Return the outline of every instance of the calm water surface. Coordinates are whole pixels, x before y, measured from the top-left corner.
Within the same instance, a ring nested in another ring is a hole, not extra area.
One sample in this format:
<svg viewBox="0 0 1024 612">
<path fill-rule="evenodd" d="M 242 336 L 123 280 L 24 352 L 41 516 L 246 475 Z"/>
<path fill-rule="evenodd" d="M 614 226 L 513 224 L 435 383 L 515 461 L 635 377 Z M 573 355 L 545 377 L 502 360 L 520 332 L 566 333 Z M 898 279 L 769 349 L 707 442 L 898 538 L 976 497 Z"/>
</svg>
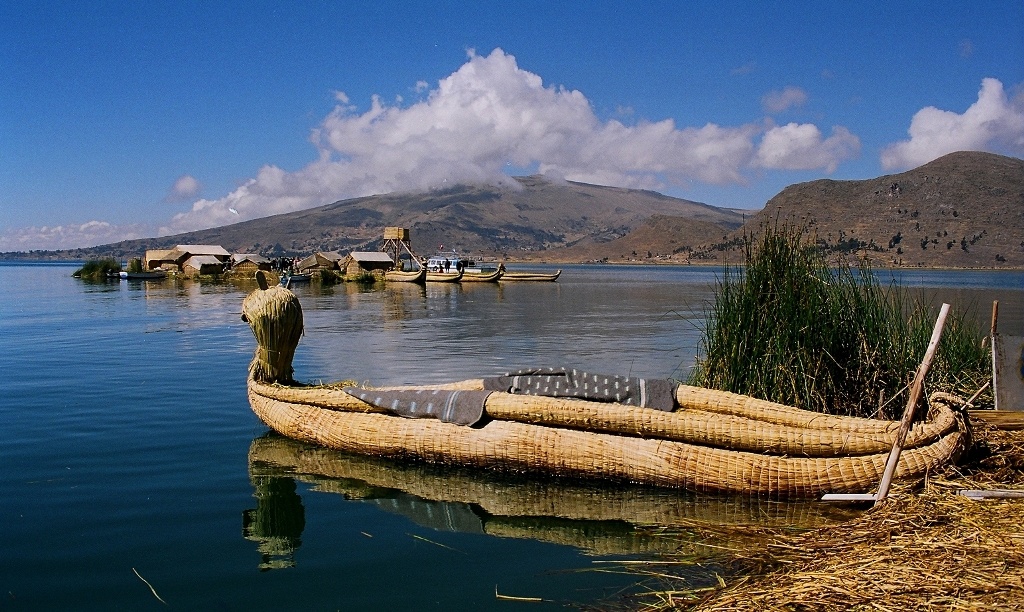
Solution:
<svg viewBox="0 0 1024 612">
<path fill-rule="evenodd" d="M 607 600 L 634 579 L 594 570 L 604 561 L 642 557 L 685 545 L 685 535 L 655 537 L 641 525 L 673 525 L 692 519 L 795 522 L 826 520 L 814 506 L 716 500 L 663 491 L 516 479 L 370 461 L 299 445 L 273 436 L 251 413 L 245 395 L 245 373 L 254 345 L 249 328 L 239 320 L 241 299 L 254 287 L 174 281 L 87 283 L 70 278 L 74 265 L 0 265 L 0 415 L 0 610 L 144 610 L 165 608 L 141 578 L 176 609 L 273 610 L 533 609 Z M 379 288 L 298 286 L 307 328 L 294 363 L 299 379 L 352 379 L 380 384 L 446 381 L 491 375 L 526 365 L 572 365 L 595 372 L 684 378 L 694 358 L 706 303 L 720 269 L 677 268 L 567 267 L 557 283 L 402 286 Z M 902 272 L 899 280 L 929 298 L 975 309 L 987 324 L 992 299 L 999 299 L 1002 331 L 1023 334 L 1024 273 Z M 495 589 L 506 595 L 544 598 L 547 604 L 496 600 Z M 694 583 L 714 580 L 708 570 L 694 573 Z"/>
</svg>

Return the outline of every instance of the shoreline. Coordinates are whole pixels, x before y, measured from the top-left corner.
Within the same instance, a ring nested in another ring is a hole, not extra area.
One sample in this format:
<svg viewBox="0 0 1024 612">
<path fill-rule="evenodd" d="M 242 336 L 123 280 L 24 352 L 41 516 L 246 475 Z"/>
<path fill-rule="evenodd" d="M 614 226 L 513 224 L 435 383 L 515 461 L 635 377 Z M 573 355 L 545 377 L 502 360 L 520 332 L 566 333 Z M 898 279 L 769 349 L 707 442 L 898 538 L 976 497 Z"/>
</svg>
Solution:
<svg viewBox="0 0 1024 612">
<path fill-rule="evenodd" d="M 611 266 L 690 267 L 743 267 L 743 263 L 704 261 L 688 262 L 666 261 L 589 261 L 546 259 L 508 259 L 502 260 L 494 259 L 510 265 L 590 266 L 603 265 Z M 954 272 L 958 271 L 1011 272 L 1024 272 L 1024 266 L 976 267 L 922 266 L 880 266 L 872 265 L 871 270 L 922 270 Z M 0 257 L 0 265 L 10 264 L 21 265 L 81 265 L 95 258 L 78 259 L 25 257 L 11 257 L 3 253 Z"/>
</svg>

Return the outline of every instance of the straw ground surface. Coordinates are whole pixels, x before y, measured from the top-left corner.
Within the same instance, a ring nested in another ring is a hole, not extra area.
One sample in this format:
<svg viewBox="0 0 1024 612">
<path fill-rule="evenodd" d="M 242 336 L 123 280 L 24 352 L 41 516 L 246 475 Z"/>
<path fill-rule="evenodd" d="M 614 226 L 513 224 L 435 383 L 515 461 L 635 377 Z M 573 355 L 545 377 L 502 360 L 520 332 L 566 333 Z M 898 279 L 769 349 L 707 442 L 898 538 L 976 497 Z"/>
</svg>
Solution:
<svg viewBox="0 0 1024 612">
<path fill-rule="evenodd" d="M 620 603 L 631 609 L 652 610 L 1003 610 L 1024 609 L 1024 499 L 974 500 L 956 494 L 961 489 L 1024 488 L 1024 431 L 1006 432 L 978 423 L 975 450 L 964 462 L 922 482 L 896 489 L 886 502 L 836 526 L 795 533 L 772 528 L 746 528 L 746 547 L 725 547 L 716 562 L 726 571 L 717 587 L 689 585 L 676 564 L 688 554 L 684 549 L 664 558 L 665 567 L 648 566 L 643 572 L 649 577 L 642 593 Z M 710 543 L 727 535 L 733 543 L 738 540 L 731 530 L 705 526 L 705 535 Z"/>
</svg>

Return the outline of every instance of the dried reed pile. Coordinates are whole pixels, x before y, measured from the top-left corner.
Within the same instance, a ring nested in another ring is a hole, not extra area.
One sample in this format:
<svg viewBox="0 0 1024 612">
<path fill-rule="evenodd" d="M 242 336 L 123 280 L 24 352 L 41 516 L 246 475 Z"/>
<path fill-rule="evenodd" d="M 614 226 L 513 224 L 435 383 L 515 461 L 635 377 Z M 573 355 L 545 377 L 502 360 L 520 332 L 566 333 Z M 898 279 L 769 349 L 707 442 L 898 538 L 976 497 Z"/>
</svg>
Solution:
<svg viewBox="0 0 1024 612">
<path fill-rule="evenodd" d="M 701 587 L 671 580 L 641 595 L 644 610 L 732 610 L 997 610 L 1021 609 L 1020 593 L 1024 591 L 1024 499 L 976 501 L 956 494 L 958 490 L 1024 486 L 1024 432 L 1004 432 L 979 425 L 976 432 L 979 442 L 972 459 L 924 483 L 918 491 L 898 488 L 885 503 L 841 525 L 794 534 L 768 528 L 747 529 L 749 549 L 725 551 L 718 562 L 732 571 L 719 587 Z M 723 535 L 709 527 L 709 540 Z M 665 581 L 669 569 L 657 573 Z"/>
</svg>

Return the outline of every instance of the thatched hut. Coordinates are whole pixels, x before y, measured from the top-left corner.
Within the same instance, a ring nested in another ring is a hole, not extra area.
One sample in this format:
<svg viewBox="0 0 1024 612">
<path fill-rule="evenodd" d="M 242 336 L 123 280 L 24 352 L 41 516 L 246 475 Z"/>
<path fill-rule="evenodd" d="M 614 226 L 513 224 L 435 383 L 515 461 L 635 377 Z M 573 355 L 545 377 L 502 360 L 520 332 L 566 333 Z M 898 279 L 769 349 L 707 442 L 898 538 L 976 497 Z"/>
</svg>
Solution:
<svg viewBox="0 0 1024 612">
<path fill-rule="evenodd" d="M 382 273 L 395 267 L 395 263 L 387 253 L 381 252 L 352 252 L 342 263 L 341 268 L 346 276 L 356 276 L 367 273 Z"/>
<path fill-rule="evenodd" d="M 329 252 L 317 252 L 301 260 L 296 266 L 296 270 L 302 273 L 323 270 L 340 270 L 340 263 L 345 257 L 336 252 L 331 251 Z"/>
<path fill-rule="evenodd" d="M 221 264 L 228 262 L 230 258 L 230 253 L 220 245 L 202 245 L 180 244 L 165 254 L 159 267 L 179 270 L 185 272 L 184 265 L 191 257 L 200 256 L 204 256 L 211 257 Z"/>
<path fill-rule="evenodd" d="M 187 275 L 192 276 L 218 274 L 224 271 L 225 264 L 213 255 L 197 255 L 191 257 L 184 262 L 182 266 L 182 272 Z"/>
<path fill-rule="evenodd" d="M 232 254 L 230 259 L 231 263 L 231 268 L 234 273 L 248 275 L 254 274 L 258 270 L 262 270 L 267 271 L 271 270 L 271 260 L 257 254 Z"/>
<path fill-rule="evenodd" d="M 147 271 L 159 269 L 170 269 L 177 270 L 180 268 L 171 254 L 174 252 L 174 249 L 151 249 L 146 251 L 143 260 L 143 269 Z"/>
</svg>

